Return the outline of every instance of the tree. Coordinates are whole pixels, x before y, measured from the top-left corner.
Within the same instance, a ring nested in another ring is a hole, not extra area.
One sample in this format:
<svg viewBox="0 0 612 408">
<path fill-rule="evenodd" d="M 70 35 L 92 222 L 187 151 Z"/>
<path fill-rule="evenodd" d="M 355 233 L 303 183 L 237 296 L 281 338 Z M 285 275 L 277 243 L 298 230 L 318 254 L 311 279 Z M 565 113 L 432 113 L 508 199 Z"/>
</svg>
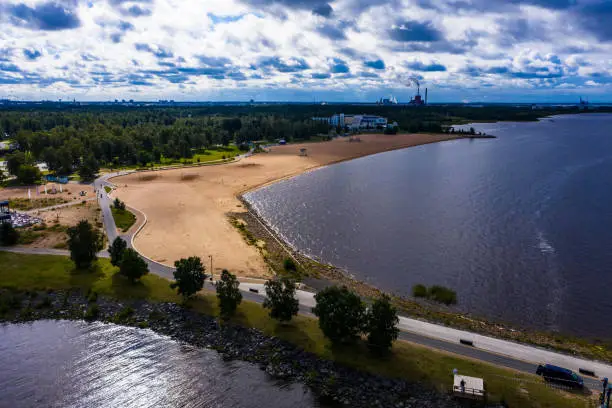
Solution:
<svg viewBox="0 0 612 408">
<path fill-rule="evenodd" d="M 313 313 L 319 318 L 319 325 L 324 334 L 334 343 L 344 343 L 352 341 L 357 338 L 363 327 L 364 311 L 364 306 L 360 298 L 346 287 L 331 286 L 319 292 L 315 295 L 316 305 L 313 309 Z"/>
<path fill-rule="evenodd" d="M 101 250 L 103 246 L 103 238 L 101 233 L 90 224 L 87 220 L 82 220 L 75 226 L 68 229 L 67 233 L 69 238 L 68 240 L 68 244 L 71 254 L 71 258 L 74 262 L 77 268 L 81 269 L 85 269 L 90 267 L 93 261 L 97 259 L 96 253 Z"/>
<path fill-rule="evenodd" d="M 170 287 L 173 289 L 179 289 L 176 291 L 185 298 L 192 296 L 202 289 L 206 278 L 205 269 L 199 257 L 194 256 L 187 258 L 183 258 L 175 262 L 175 267 L 174 276 L 175 282 L 171 283 Z"/>
<path fill-rule="evenodd" d="M 94 154 L 89 154 L 82 162 L 79 168 L 79 172 L 81 179 L 85 181 L 89 181 L 94 179 L 99 170 L 99 164 L 93 155 Z"/>
<path fill-rule="evenodd" d="M 20 165 L 18 172 L 17 177 L 20 182 L 24 184 L 33 184 L 40 179 L 41 176 L 40 171 L 37 166 L 27 165 Z"/>
<path fill-rule="evenodd" d="M 115 199 L 113 202 L 113 206 L 117 209 L 123 211 L 124 211 L 126 207 L 124 202 L 122 202 L 119 198 L 115 198 Z"/>
<path fill-rule="evenodd" d="M 287 278 L 283 278 L 279 279 L 269 280 L 265 282 L 266 298 L 262 307 L 270 309 L 269 316 L 282 322 L 287 322 L 291 320 L 293 316 L 297 315 L 299 308 L 299 303 L 295 296 L 296 290 L 295 282 Z"/>
<path fill-rule="evenodd" d="M 239 289 L 239 283 L 235 275 L 224 269 L 221 274 L 221 279 L 217 283 L 216 291 L 219 302 L 220 314 L 223 319 L 227 319 L 233 315 L 237 307 L 242 302 L 242 295 Z"/>
<path fill-rule="evenodd" d="M 1 168 L 0 170 L 0 183 L 1 183 L 7 178 L 5 174 Z"/>
<path fill-rule="evenodd" d="M 367 313 L 367 326 L 366 331 L 368 334 L 368 345 L 374 352 L 381 353 L 388 351 L 391 347 L 393 342 L 397 339 L 399 332 L 397 325 L 399 321 L 396 310 L 390 302 L 390 298 L 386 295 L 384 295 L 375 301 Z"/>
<path fill-rule="evenodd" d="M 119 272 L 127 278 L 133 283 L 149 272 L 148 267 L 146 263 L 135 250 L 131 248 L 128 248 L 124 250 L 122 258 L 119 265 Z"/>
<path fill-rule="evenodd" d="M 24 153 L 19 151 L 12 154 L 6 155 L 6 166 L 9 173 L 10 174 L 17 177 L 19 174 L 19 170 L 22 165 L 26 164 L 26 159 Z"/>
<path fill-rule="evenodd" d="M 121 262 L 124 253 L 127 248 L 127 242 L 120 237 L 116 237 L 112 243 L 110 247 L 109 245 L 108 251 L 110 255 L 111 264 L 114 266 L 119 266 Z"/>
<path fill-rule="evenodd" d="M 12 246 L 16 244 L 19 238 L 19 234 L 17 230 L 13 226 L 11 223 L 0 223 L 0 245 L 5 246 Z"/>
</svg>

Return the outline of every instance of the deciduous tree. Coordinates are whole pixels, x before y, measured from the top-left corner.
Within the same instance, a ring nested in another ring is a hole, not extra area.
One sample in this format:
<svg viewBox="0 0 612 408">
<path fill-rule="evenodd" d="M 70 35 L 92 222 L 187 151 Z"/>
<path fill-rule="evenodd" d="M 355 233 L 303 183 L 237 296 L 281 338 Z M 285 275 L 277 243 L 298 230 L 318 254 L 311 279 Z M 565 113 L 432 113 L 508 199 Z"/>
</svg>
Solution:
<svg viewBox="0 0 612 408">
<path fill-rule="evenodd" d="M 185 259 L 185 258 L 175 261 L 175 267 L 174 276 L 175 282 L 171 283 L 170 287 L 174 289 L 185 298 L 192 296 L 202 289 L 206 278 L 205 269 L 199 257 L 194 256 Z"/>
<path fill-rule="evenodd" d="M 297 315 L 299 308 L 298 300 L 295 296 L 296 292 L 296 286 L 294 281 L 286 278 L 268 280 L 265 284 L 266 298 L 262 307 L 270 309 L 269 316 L 282 322 L 287 322 L 291 320 L 293 316 Z"/>
<path fill-rule="evenodd" d="M 388 351 L 391 347 L 393 342 L 397 339 L 399 332 L 397 326 L 399 322 L 396 310 L 390 302 L 390 298 L 386 295 L 384 295 L 375 301 L 367 313 L 367 326 L 365 331 L 368 333 L 368 345 L 375 353 L 383 353 Z"/>
<path fill-rule="evenodd" d="M 114 266 L 119 266 L 124 253 L 127 248 L 127 242 L 120 237 L 116 237 L 115 239 L 109 247 L 108 251 L 110 255 L 111 264 Z"/>
<path fill-rule="evenodd" d="M 103 238 L 101 233 L 96 229 L 86 220 L 82 220 L 75 226 L 68 229 L 67 233 L 69 238 L 68 240 L 68 244 L 71 254 L 71 258 L 74 262 L 77 268 L 82 269 L 89 268 L 93 261 L 97 259 L 96 253 L 101 250 L 103 246 Z"/>
<path fill-rule="evenodd" d="M 313 313 L 319 318 L 319 325 L 324 334 L 334 343 L 344 343 L 352 341 L 357 338 L 363 329 L 364 317 L 364 305 L 358 295 L 344 287 L 331 286 L 319 292 L 315 295 L 316 305 L 313 309 Z"/>
<path fill-rule="evenodd" d="M 242 302 L 242 295 L 239 289 L 239 283 L 235 275 L 224 269 L 221 274 L 221 279 L 215 284 L 217 285 L 216 290 L 219 303 L 220 314 L 223 319 L 227 319 L 235 313 L 237 306 Z"/>
<path fill-rule="evenodd" d="M 120 273 L 133 283 L 149 272 L 147 264 L 135 250 L 131 248 L 124 249 L 123 255 L 121 261 L 119 265 L 119 269 Z"/>
</svg>

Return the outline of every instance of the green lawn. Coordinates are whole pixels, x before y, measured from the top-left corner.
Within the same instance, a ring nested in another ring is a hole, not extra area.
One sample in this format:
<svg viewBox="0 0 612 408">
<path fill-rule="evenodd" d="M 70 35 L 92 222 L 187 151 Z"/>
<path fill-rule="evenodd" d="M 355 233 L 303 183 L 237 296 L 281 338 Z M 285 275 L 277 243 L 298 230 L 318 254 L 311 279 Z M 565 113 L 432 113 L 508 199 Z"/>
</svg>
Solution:
<svg viewBox="0 0 612 408">
<path fill-rule="evenodd" d="M 114 207 L 111 208 L 113 217 L 115 221 L 116 227 L 123 232 L 127 232 L 130 228 L 136 221 L 136 216 L 128 210 L 120 210 Z"/>
<path fill-rule="evenodd" d="M 218 147 L 199 151 L 193 155 L 192 159 L 181 158 L 183 159 L 173 159 L 162 157 L 160 165 L 159 163 L 154 166 L 163 166 L 177 164 L 192 164 L 203 163 L 233 158 L 242 152 L 235 146 L 228 146 L 226 147 Z"/>
<path fill-rule="evenodd" d="M 259 328 L 266 334 L 279 337 L 291 342 L 306 350 L 356 368 L 391 377 L 400 377 L 412 381 L 424 381 L 444 391 L 451 385 L 453 367 L 463 373 L 483 378 L 492 401 L 504 400 L 511 407 L 539 407 L 572 408 L 593 406 L 593 397 L 589 398 L 580 394 L 573 394 L 549 388 L 535 375 L 522 374 L 505 369 L 404 342 L 396 342 L 391 356 L 385 359 L 373 357 L 362 344 L 350 347 L 334 348 L 323 335 L 315 319 L 299 316 L 288 325 L 281 325 L 268 317 L 267 312 L 258 304 L 244 301 L 239 307 L 233 323 Z M 169 281 L 153 275 L 147 275 L 139 283 L 132 285 L 116 274 L 116 270 L 106 258 L 99 260 L 93 270 L 88 272 L 75 271 L 72 263 L 67 257 L 28 255 L 0 252 L 0 286 L 23 290 L 37 290 L 79 288 L 85 291 L 91 289 L 99 294 L 121 299 L 148 299 L 152 301 L 181 302 L 181 298 L 169 288 Z M 217 302 L 214 293 L 204 292 L 190 302 L 193 309 L 204 314 L 218 316 Z"/>
<path fill-rule="evenodd" d="M 112 188 L 108 186 L 104 186 L 104 189 L 107 194 L 109 194 L 112 190 Z"/>
</svg>

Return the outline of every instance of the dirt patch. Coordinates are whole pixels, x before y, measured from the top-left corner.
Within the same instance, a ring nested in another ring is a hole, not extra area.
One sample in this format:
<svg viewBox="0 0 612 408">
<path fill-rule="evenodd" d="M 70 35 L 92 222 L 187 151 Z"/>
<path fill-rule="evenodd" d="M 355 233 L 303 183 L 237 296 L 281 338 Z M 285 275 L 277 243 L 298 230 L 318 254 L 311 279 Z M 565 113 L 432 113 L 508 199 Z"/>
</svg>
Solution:
<svg viewBox="0 0 612 408">
<path fill-rule="evenodd" d="M 155 180 L 162 177 L 161 176 L 159 173 L 143 173 L 138 175 L 140 176 L 138 177 L 139 181 L 145 181 L 143 182 Z"/>
</svg>

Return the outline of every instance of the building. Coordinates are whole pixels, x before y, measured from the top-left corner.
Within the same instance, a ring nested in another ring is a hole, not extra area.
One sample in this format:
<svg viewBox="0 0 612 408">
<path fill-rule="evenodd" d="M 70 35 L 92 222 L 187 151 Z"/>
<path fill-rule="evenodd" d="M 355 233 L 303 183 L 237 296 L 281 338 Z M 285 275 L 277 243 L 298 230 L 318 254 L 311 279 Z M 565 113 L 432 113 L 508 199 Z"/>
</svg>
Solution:
<svg viewBox="0 0 612 408">
<path fill-rule="evenodd" d="M 387 126 L 387 118 L 377 116 L 361 114 L 363 115 L 353 115 L 337 114 L 328 118 L 326 117 L 312 117 L 311 119 L 315 121 L 327 123 L 332 127 L 356 130 L 365 129 L 381 129 Z"/>
</svg>

